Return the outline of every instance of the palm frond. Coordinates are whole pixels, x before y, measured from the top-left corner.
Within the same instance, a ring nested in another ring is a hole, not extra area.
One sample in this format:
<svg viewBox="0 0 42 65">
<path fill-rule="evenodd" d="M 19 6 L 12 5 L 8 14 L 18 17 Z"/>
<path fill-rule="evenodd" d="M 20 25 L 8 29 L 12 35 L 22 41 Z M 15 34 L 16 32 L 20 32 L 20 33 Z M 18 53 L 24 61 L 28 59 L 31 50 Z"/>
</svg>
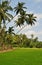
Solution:
<svg viewBox="0 0 42 65">
<path fill-rule="evenodd" d="M 8 1 L 2 1 L 2 6 L 6 6 L 10 4 L 9 3 Z"/>
<path fill-rule="evenodd" d="M 36 19 L 34 19 L 32 20 L 36 22 Z"/>
<path fill-rule="evenodd" d="M 13 9 L 10 5 L 8 8 L 7 6 L 7 10 L 13 11 Z"/>
<path fill-rule="evenodd" d="M 25 11 L 23 10 L 27 8 L 25 7 L 24 6 L 25 3 L 23 2 L 18 2 L 17 6 L 15 7 L 14 8 L 14 9 L 16 13 L 16 16 L 19 12 L 20 13 L 23 11 Z"/>
<path fill-rule="evenodd" d="M 13 19 L 13 15 L 12 15 L 8 13 L 5 13 L 12 19 Z"/>
<path fill-rule="evenodd" d="M 22 7 L 25 9 L 27 9 L 27 7 Z"/>
</svg>

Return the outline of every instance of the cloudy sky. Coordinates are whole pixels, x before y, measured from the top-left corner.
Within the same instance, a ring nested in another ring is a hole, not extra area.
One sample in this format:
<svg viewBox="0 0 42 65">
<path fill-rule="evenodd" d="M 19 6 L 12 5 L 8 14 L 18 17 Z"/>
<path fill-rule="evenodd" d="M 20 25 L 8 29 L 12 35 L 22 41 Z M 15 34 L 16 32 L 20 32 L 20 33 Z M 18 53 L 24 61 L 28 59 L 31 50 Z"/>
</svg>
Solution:
<svg viewBox="0 0 42 65">
<path fill-rule="evenodd" d="M 30 25 L 28 26 L 27 24 L 26 27 L 23 28 L 25 29 L 23 29 L 18 33 L 26 34 L 28 38 L 29 37 L 30 37 L 31 34 L 34 34 L 35 38 L 37 36 L 39 39 L 40 40 L 42 41 L 42 0 L 11 0 L 11 6 L 13 6 L 13 7 L 17 5 L 18 2 L 25 2 L 26 4 L 25 5 L 27 8 L 27 13 L 34 13 L 37 17 L 37 23 L 36 21 L 35 25 L 31 26 Z M 15 26 L 15 31 L 16 33 L 21 29 L 18 27 L 16 28 Z M 10 27 L 8 26 L 13 25 L 13 23 L 11 23 L 6 26 Z M 16 16 L 15 20 L 17 18 Z M 13 18 L 12 22 L 14 20 Z M 13 12 L 12 14 L 14 14 Z"/>
</svg>

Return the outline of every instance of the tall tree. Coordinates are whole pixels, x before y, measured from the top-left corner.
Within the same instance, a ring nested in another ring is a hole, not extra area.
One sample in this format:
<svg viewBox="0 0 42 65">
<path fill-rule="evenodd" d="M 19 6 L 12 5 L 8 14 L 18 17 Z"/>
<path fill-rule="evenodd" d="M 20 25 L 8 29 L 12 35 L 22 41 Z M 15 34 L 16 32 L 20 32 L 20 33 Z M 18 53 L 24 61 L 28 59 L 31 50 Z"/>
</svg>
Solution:
<svg viewBox="0 0 42 65">
<path fill-rule="evenodd" d="M 2 1 L 2 3 L 0 3 L 0 28 L 1 26 L 1 22 L 3 21 L 4 26 L 7 19 L 9 21 L 14 17 L 12 15 L 8 13 L 8 11 L 12 11 L 13 10 L 11 6 L 10 6 L 8 1 Z"/>
<path fill-rule="evenodd" d="M 4 44 L 5 42 L 5 34 L 6 36 L 5 31 L 5 25 L 6 21 L 10 22 L 13 17 L 9 12 L 9 11 L 13 11 L 12 7 L 10 6 L 8 1 L 2 1 L 2 3 L 0 3 L 0 37 L 2 41 L 0 43 Z M 3 24 L 3 28 L 2 29 L 1 24 Z"/>
<path fill-rule="evenodd" d="M 18 18 L 19 19 L 14 22 L 18 25 L 17 26 L 19 25 L 20 26 L 24 24 L 25 21 L 28 25 L 30 25 L 35 24 L 36 20 L 36 16 L 33 15 L 35 14 L 30 14 L 26 13 L 26 10 L 24 10 L 28 8 L 24 7 L 25 3 L 21 2 L 18 2 L 17 6 L 14 8 L 17 16 L 17 14 L 19 14 Z M 18 31 L 19 32 L 25 27 L 25 25 L 23 28 Z"/>
<path fill-rule="evenodd" d="M 16 24 L 20 26 L 24 24 L 25 21 L 28 25 L 31 25 L 35 24 L 36 20 L 36 16 L 33 15 L 35 14 L 27 14 L 26 11 L 23 11 L 16 22 Z M 23 28 L 27 26 L 27 25 L 25 26 L 18 31 L 17 33 L 21 31 Z"/>
</svg>

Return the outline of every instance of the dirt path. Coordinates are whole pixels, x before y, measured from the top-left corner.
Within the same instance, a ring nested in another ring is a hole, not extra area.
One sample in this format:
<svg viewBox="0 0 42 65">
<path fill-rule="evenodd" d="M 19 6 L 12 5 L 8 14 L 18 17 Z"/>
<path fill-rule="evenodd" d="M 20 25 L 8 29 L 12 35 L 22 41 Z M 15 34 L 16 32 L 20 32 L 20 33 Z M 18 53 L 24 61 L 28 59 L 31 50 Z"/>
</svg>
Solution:
<svg viewBox="0 0 42 65">
<path fill-rule="evenodd" d="M 0 53 L 11 51 L 15 50 L 15 48 L 12 49 L 5 50 L 1 50 Z"/>
</svg>

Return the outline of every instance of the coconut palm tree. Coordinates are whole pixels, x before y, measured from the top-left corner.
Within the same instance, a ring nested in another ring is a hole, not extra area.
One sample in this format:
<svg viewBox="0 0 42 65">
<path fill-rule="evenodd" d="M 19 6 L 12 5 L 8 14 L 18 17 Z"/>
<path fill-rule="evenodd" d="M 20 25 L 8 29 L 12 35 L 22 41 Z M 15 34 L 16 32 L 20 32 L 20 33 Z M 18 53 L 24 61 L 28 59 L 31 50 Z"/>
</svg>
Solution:
<svg viewBox="0 0 42 65">
<path fill-rule="evenodd" d="M 13 17 L 11 14 L 8 13 L 8 11 L 12 11 L 13 10 L 12 7 L 10 6 L 8 1 L 2 1 L 2 3 L 0 3 L 0 36 L 2 41 L 0 43 L 2 42 L 3 45 L 2 46 L 4 45 L 5 41 L 6 34 L 5 34 L 5 24 L 7 20 L 9 23 Z M 1 28 L 1 24 L 3 24 L 3 28 Z M 2 42 L 3 41 L 3 42 Z"/>
<path fill-rule="evenodd" d="M 33 15 L 35 14 L 26 14 L 26 11 L 23 11 L 21 15 L 19 17 L 17 21 L 16 22 L 18 26 L 19 24 L 19 26 L 24 24 L 25 21 L 28 25 L 31 25 L 35 24 L 36 20 L 36 16 Z M 27 26 L 27 25 L 25 26 L 17 32 L 17 33 L 21 31 L 23 28 Z"/>
<path fill-rule="evenodd" d="M 7 33 L 12 34 L 16 34 L 12 31 L 14 31 L 13 27 L 9 27 L 8 31 L 5 32 Z"/>
<path fill-rule="evenodd" d="M 24 4 L 26 3 L 22 2 L 18 2 L 17 6 L 15 7 L 14 8 L 14 12 L 16 12 L 16 16 L 15 14 L 14 19 L 18 14 L 22 15 L 20 14 L 26 9 L 28 8 L 24 7 Z M 16 26 L 16 21 L 15 24 L 14 22 L 15 26 L 12 27 L 15 27 Z"/>
<path fill-rule="evenodd" d="M 12 11 L 13 10 L 11 6 L 10 6 L 8 1 L 2 1 L 2 3 L 0 3 L 0 28 L 1 26 L 1 22 L 3 21 L 4 26 L 7 19 L 9 21 L 14 17 L 12 15 L 8 13 L 8 11 Z"/>
<path fill-rule="evenodd" d="M 31 25 L 35 24 L 36 20 L 36 16 L 33 15 L 35 14 L 28 14 L 28 18 L 25 20 L 27 20 L 26 23 Z"/>
<path fill-rule="evenodd" d="M 18 13 L 20 13 L 20 16 L 18 16 L 18 20 L 14 22 L 18 25 L 16 26 L 20 25 L 19 26 L 24 24 L 25 20 L 26 22 L 26 23 L 31 25 L 36 23 L 34 23 L 36 20 L 36 16 L 35 18 L 34 14 L 26 14 L 26 12 L 27 11 L 23 10 L 27 8 L 25 7 L 24 6 L 25 3 L 21 2 L 21 4 L 19 1 L 17 7 L 14 8 L 17 16 Z M 19 33 L 20 32 L 25 26 L 21 29 L 20 29 Z"/>
<path fill-rule="evenodd" d="M 21 15 L 17 16 L 19 17 L 17 21 L 15 21 L 18 27 L 19 24 L 19 26 L 23 25 L 26 20 L 26 15 L 27 17 L 26 11 L 22 11 Z"/>
<path fill-rule="evenodd" d="M 21 2 L 21 4 L 19 1 L 17 5 L 14 9 L 16 13 L 16 16 L 19 12 L 21 15 L 22 11 L 25 11 L 23 10 L 28 8 L 24 7 L 24 5 L 26 3 Z"/>
<path fill-rule="evenodd" d="M 26 11 L 25 14 L 21 15 L 19 19 L 21 20 L 16 21 L 17 23 L 17 25 L 21 26 L 19 25 L 24 24 L 25 21 L 28 25 L 32 25 L 35 24 L 36 20 L 36 16 L 33 15 L 35 14 L 26 14 Z M 17 33 L 19 33 L 23 28 L 24 30 L 24 27 L 28 26 L 26 25 L 20 29 Z"/>
</svg>

